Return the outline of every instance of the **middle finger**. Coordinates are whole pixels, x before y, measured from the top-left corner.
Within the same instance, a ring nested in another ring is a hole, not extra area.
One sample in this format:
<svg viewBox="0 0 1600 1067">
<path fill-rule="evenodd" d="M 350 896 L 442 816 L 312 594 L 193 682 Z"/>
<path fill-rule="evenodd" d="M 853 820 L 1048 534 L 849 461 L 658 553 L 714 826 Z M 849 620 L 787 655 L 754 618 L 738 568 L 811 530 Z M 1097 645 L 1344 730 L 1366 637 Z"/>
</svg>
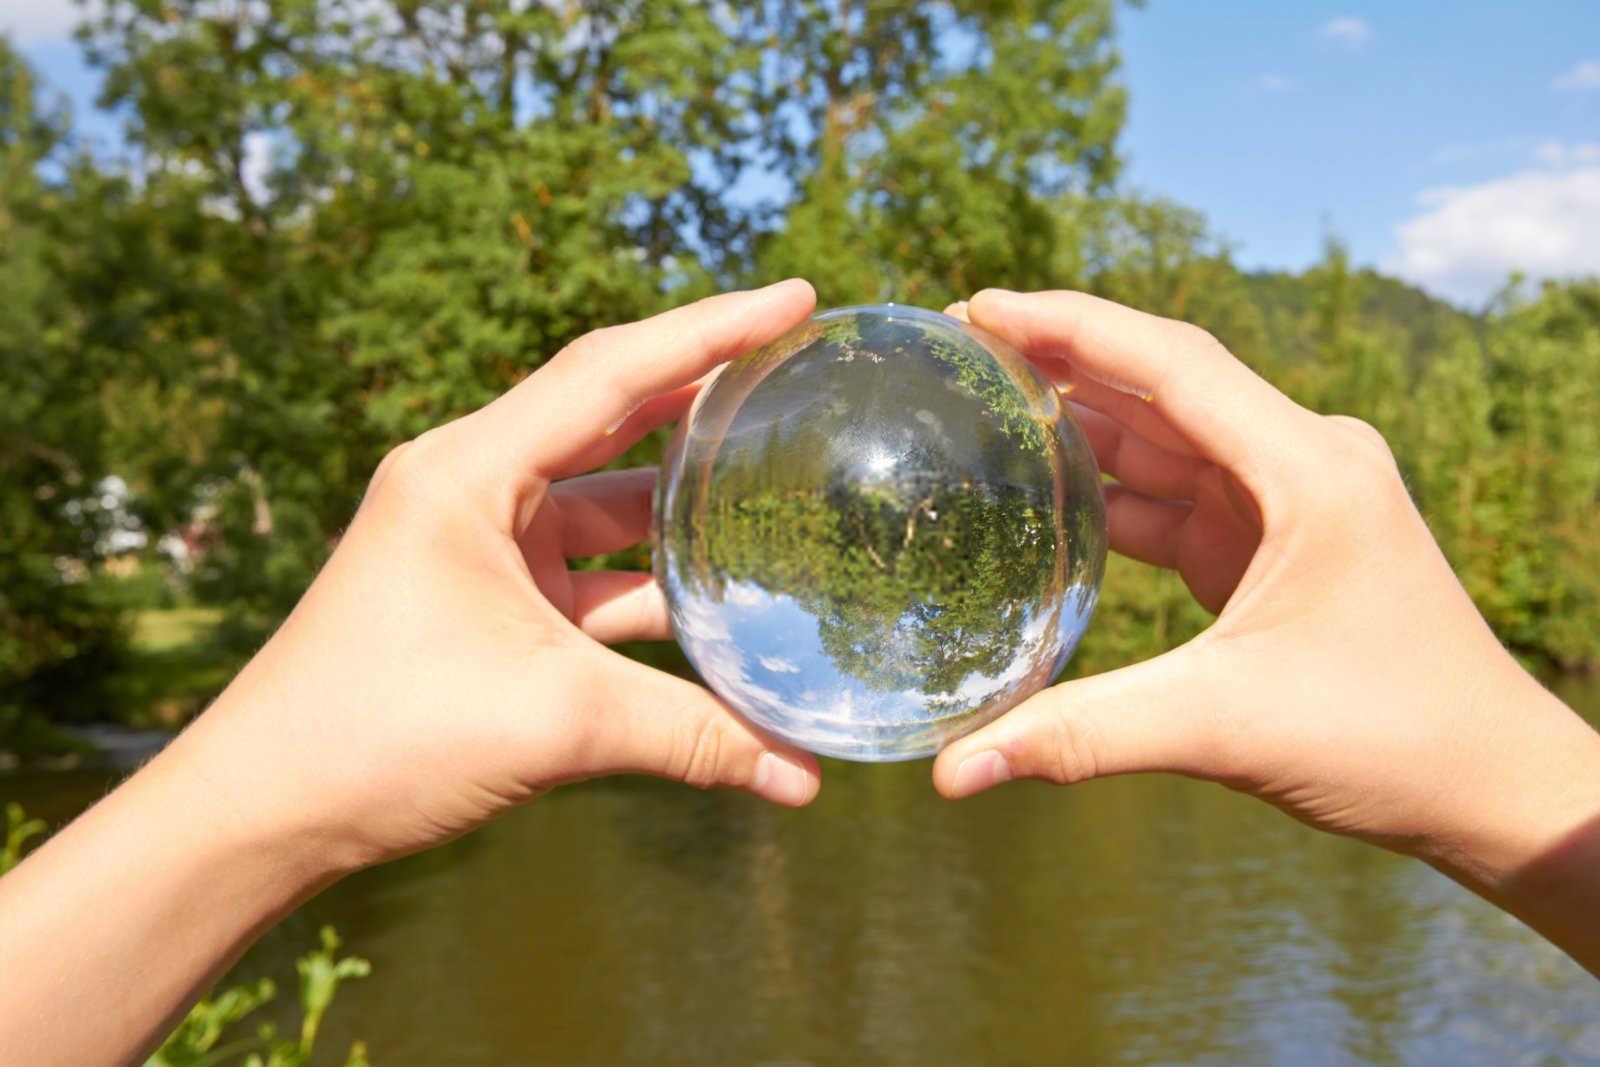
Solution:
<svg viewBox="0 0 1600 1067">
<path fill-rule="evenodd" d="M 1199 476 L 1211 466 L 1197 457 L 1173 453 L 1150 442 L 1117 420 L 1091 408 L 1072 403 L 1073 413 L 1086 435 L 1102 470 L 1123 485 L 1154 497 L 1183 500 L 1195 500 Z"/>
</svg>

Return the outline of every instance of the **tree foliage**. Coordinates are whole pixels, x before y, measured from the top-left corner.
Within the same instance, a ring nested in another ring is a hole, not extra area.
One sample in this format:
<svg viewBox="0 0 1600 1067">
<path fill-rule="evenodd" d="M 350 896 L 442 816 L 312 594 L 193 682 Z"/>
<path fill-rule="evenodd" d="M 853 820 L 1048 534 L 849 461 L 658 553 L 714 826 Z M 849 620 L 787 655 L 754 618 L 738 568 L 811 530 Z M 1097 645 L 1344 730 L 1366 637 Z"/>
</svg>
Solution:
<svg viewBox="0 0 1600 1067">
<path fill-rule="evenodd" d="M 1305 274 L 1244 274 L 1194 211 L 1120 190 L 1118 139 L 1127 99 L 1118 75 L 1114 0 L 960 0 L 916 5 L 840 0 L 509 3 L 503 0 L 130 0 L 98 7 L 80 37 L 126 127 L 124 161 L 98 160 L 75 147 L 71 124 L 9 46 L 0 45 L 0 508 L 0 738 L 32 707 L 58 718 L 97 706 L 82 681 L 112 671 L 124 625 L 115 597 L 94 579 L 111 517 L 96 487 L 113 473 L 132 487 L 127 506 L 154 537 L 201 518 L 212 546 L 185 581 L 251 639 L 284 615 L 326 556 L 384 450 L 499 393 L 576 335 L 723 287 L 803 273 L 831 305 L 888 299 L 934 307 L 986 285 L 1081 288 L 1204 325 L 1303 403 L 1369 418 L 1393 440 L 1412 488 L 1469 588 L 1505 641 L 1532 661 L 1569 667 L 1600 665 L 1600 550 L 1584 526 L 1597 501 L 1595 383 L 1600 311 L 1593 282 L 1551 286 L 1474 318 L 1349 261 L 1337 247 Z M 1176 582 L 1127 562 L 1115 564 L 1079 663 L 1094 668 L 1167 646 L 1205 623 Z"/>
<path fill-rule="evenodd" d="M 767 236 L 756 261 L 768 272 L 815 278 L 824 304 L 891 300 L 937 307 L 990 284 L 1035 289 L 1081 273 L 1079 204 L 1109 188 L 1118 170 L 1116 140 L 1125 110 L 1125 92 L 1115 77 L 1119 61 L 1112 44 L 1113 0 L 1037 0 L 1033 2 L 900 4 L 788 0 L 757 6 L 751 22 L 768 40 L 762 98 L 775 168 L 795 195 L 787 202 L 783 228 Z"/>
<path fill-rule="evenodd" d="M 0 368 L 0 648 L 0 739 L 24 733 L 36 747 L 50 744 L 28 712 L 48 699 L 61 719 L 81 715 L 94 699 L 97 681 L 113 670 L 122 629 L 121 613 L 102 584 L 76 580 L 71 566 L 93 556 L 105 532 L 107 513 L 99 483 L 112 470 L 106 444 L 101 383 L 117 376 L 118 368 L 87 342 L 92 288 L 82 285 L 97 246 L 90 210 L 100 202 L 101 179 L 70 153 L 66 111 L 48 100 L 17 53 L 0 38 Z"/>
</svg>

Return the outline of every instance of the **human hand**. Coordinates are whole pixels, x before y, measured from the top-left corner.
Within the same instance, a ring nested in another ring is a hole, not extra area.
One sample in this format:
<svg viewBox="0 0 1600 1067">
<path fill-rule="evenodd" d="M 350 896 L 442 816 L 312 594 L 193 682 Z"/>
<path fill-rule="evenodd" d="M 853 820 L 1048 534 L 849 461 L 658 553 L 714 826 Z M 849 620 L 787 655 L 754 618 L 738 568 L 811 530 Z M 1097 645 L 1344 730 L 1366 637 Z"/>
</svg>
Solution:
<svg viewBox="0 0 1600 1067">
<path fill-rule="evenodd" d="M 157 757 L 0 881 L 0 958 L 31 961 L 28 967 L 0 968 L 0 1062 L 68 1064 L 139 1063 L 233 958 L 298 903 L 353 869 L 442 842 L 555 785 L 600 774 L 638 770 L 706 786 L 737 786 L 786 805 L 805 805 L 819 788 L 815 759 L 762 737 L 704 689 L 615 655 L 603 643 L 668 635 L 665 605 L 648 574 L 568 570 L 567 559 L 615 551 L 643 538 L 650 522 L 653 471 L 587 474 L 684 409 L 712 367 L 780 335 L 810 313 L 815 295 L 802 281 L 756 291 L 718 296 L 645 321 L 589 333 L 495 402 L 397 449 L 384 460 L 343 540 L 289 619 L 215 703 Z"/>
<path fill-rule="evenodd" d="M 1077 293 L 1019 294 L 989 289 L 970 299 L 965 317 L 1014 344 L 1051 375 L 1079 413 L 1103 469 L 1118 481 L 1107 489 L 1111 546 L 1135 559 L 1178 570 L 1201 604 L 1221 614 L 1200 638 L 1148 662 L 1054 687 L 944 750 L 934 766 L 935 785 L 949 797 L 965 796 L 1015 776 L 1071 782 L 1132 771 L 1171 771 L 1216 781 L 1261 797 L 1313 825 L 1420 855 L 1489 895 L 1508 895 L 1516 876 L 1600 826 L 1600 736 L 1541 688 L 1500 646 L 1451 571 L 1407 493 L 1382 435 L 1352 418 L 1320 416 L 1291 402 L 1200 330 Z"/>
<path fill-rule="evenodd" d="M 568 570 L 567 559 L 621 550 L 647 536 L 654 470 L 589 473 L 686 408 L 699 378 L 718 364 L 776 337 L 808 315 L 815 297 L 804 282 L 787 282 L 763 290 L 718 296 L 641 322 L 589 333 L 488 407 L 403 444 L 385 459 L 332 558 L 286 622 L 225 693 L 162 758 L 202 772 L 245 817 L 300 822 L 350 867 L 372 863 L 445 840 L 554 785 L 608 773 L 638 771 L 708 786 L 739 786 L 782 804 L 802 806 L 819 788 L 815 759 L 761 736 L 698 685 L 647 668 L 605 648 L 604 643 L 670 637 L 664 601 L 648 573 Z"/>
</svg>

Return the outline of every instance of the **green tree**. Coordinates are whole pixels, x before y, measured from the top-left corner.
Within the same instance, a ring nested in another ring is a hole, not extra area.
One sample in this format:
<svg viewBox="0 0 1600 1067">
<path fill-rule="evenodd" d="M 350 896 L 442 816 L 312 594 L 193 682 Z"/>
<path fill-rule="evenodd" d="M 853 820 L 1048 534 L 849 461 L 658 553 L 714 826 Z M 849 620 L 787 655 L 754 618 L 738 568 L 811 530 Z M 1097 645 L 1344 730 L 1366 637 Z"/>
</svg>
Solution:
<svg viewBox="0 0 1600 1067">
<path fill-rule="evenodd" d="M 1091 199 L 1081 209 L 1087 222 L 1084 241 L 1088 289 L 1101 296 L 1149 312 L 1194 323 L 1211 331 L 1242 359 L 1259 369 L 1276 362 L 1267 342 L 1261 309 L 1253 298 L 1244 275 L 1233 265 L 1227 249 L 1212 236 L 1201 213 L 1169 201 L 1125 196 Z"/>
<path fill-rule="evenodd" d="M 1112 44 L 1113 0 L 1036 0 L 1012 3 L 858 4 L 843 0 L 785 0 L 755 6 L 743 29 L 746 38 L 765 42 L 761 99 L 772 166 L 795 193 L 780 230 L 763 242 L 758 261 L 765 274 L 802 274 L 817 281 L 824 304 L 892 300 L 937 307 L 988 284 L 1038 289 L 1082 276 L 1080 220 L 1074 205 L 1109 188 L 1119 168 L 1115 144 L 1124 116 L 1125 92 L 1115 78 L 1119 59 Z"/>
<path fill-rule="evenodd" d="M 148 179 L 137 212 L 159 216 L 147 240 L 164 254 L 155 269 L 128 274 L 146 309 L 127 321 L 122 346 L 137 352 L 151 379 L 182 383 L 184 406 L 204 414 L 180 460 L 156 435 L 142 451 L 143 488 L 168 503 L 168 518 L 202 502 L 215 509 L 222 535 L 199 576 L 201 587 L 268 624 L 284 613 L 321 563 L 384 449 L 488 400 L 581 331 L 655 311 L 709 286 L 697 253 L 736 228 L 716 192 L 738 170 L 736 125 L 747 113 L 734 75 L 748 62 L 706 5 L 687 3 L 516 5 L 489 3 L 278 0 L 254 6 L 174 0 L 109 7 L 83 34 L 91 57 L 107 71 L 105 102 L 131 110 L 129 136 Z"/>
<path fill-rule="evenodd" d="M 1491 537 L 1457 549 L 1471 569 L 1482 572 L 1477 591 L 1493 626 L 1513 649 L 1535 660 L 1571 668 L 1600 664 L 1600 548 L 1591 525 L 1600 497 L 1600 373 L 1600 284 L 1594 283 L 1547 284 L 1533 301 L 1514 300 L 1491 318 L 1486 336 L 1486 369 L 1492 395 L 1490 452 L 1470 459 L 1469 469 L 1480 475 L 1469 499 L 1486 513 Z"/>
<path fill-rule="evenodd" d="M 0 463 L 0 744 L 16 745 L 26 708 L 62 719 L 106 706 L 87 680 L 113 671 L 125 628 L 117 597 L 93 574 L 108 517 L 94 489 L 110 473 L 132 485 L 134 512 L 154 534 L 206 515 L 218 536 L 192 581 L 251 642 L 285 613 L 328 553 L 385 449 L 494 396 L 576 335 L 724 286 L 798 272 L 815 280 L 826 304 L 888 299 L 934 307 L 986 285 L 1081 288 L 1207 327 L 1258 370 L 1312 407 L 1366 417 L 1387 433 L 1416 496 L 1497 632 L 1531 661 L 1578 667 L 1600 663 L 1600 548 L 1585 527 L 1595 502 L 1595 285 L 1556 285 L 1474 317 L 1350 261 L 1337 243 L 1306 273 L 1241 272 L 1196 212 L 1119 190 L 1117 142 L 1127 98 L 1118 78 L 1114 0 L 1017 0 L 894 5 L 870 0 L 771 0 L 741 7 L 688 0 L 516 4 L 503 0 L 138 0 L 97 8 L 81 39 L 127 125 L 128 167 L 95 162 L 74 147 L 67 115 L 44 99 L 13 49 L 0 44 Z M 1153 652 L 1204 623 L 1178 583 L 1132 564 L 1117 564 L 1079 663 L 1098 666 Z M 887 564 L 892 524 L 863 503 L 864 542 Z"/>
<path fill-rule="evenodd" d="M 991 6 L 762 4 L 741 12 L 696 2 L 514 5 L 477 0 L 272 0 L 256 7 L 203 0 L 165 0 L 108 7 L 82 32 L 90 57 L 106 71 L 105 103 L 126 109 L 144 189 L 106 221 L 124 240 L 105 260 L 122 287 L 97 336 L 134 359 L 142 373 L 124 384 L 119 453 L 155 526 L 169 526 L 200 504 L 215 514 L 221 535 L 196 578 L 199 588 L 260 628 L 278 619 L 317 570 L 383 450 L 504 390 L 573 336 L 759 272 L 804 270 L 845 300 L 877 295 L 930 302 L 992 280 L 1043 281 L 1070 250 L 1068 197 L 1106 187 L 1115 175 L 1114 139 L 1122 114 L 1109 0 Z M 794 183 L 785 214 L 730 194 L 755 167 Z M 173 409 L 187 414 L 175 436 L 160 426 Z M 851 229 L 848 257 L 825 235 Z M 874 279 L 848 277 L 849 264 L 870 264 Z"/>
<path fill-rule="evenodd" d="M 93 580 L 109 515 L 99 483 L 109 471 L 102 427 L 105 401 L 97 386 L 115 376 L 116 370 L 82 345 L 83 315 L 74 300 L 72 279 L 92 245 L 93 220 L 74 186 L 94 184 L 85 162 L 72 154 L 66 109 L 46 101 L 29 67 L 4 38 L 0 38 L 0 369 L 0 555 L 0 747 L 49 748 L 66 743 L 43 728 L 37 712 L 45 707 L 58 719 L 96 714 L 101 685 L 117 661 L 124 635 L 121 613 L 103 584 Z"/>
</svg>

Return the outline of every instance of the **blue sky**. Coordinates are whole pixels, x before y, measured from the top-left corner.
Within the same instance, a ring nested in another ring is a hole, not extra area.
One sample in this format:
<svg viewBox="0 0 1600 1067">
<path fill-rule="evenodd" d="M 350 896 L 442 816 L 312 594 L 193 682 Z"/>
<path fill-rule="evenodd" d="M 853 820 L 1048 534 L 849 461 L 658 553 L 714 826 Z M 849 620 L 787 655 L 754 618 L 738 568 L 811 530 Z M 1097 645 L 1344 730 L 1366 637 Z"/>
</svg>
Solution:
<svg viewBox="0 0 1600 1067">
<path fill-rule="evenodd" d="M 1329 228 L 1347 240 L 1357 261 L 1380 265 L 1465 303 L 1483 299 L 1513 267 L 1539 273 L 1600 272 L 1600 1 L 1410 3 L 1355 5 L 1269 0 L 1152 0 L 1144 10 L 1123 10 L 1120 34 L 1132 104 L 1123 144 L 1128 185 L 1200 208 L 1247 266 L 1301 268 L 1316 258 Z"/>
<path fill-rule="evenodd" d="M 1266 0 L 1151 0 L 1143 10 L 1122 8 L 1120 39 L 1132 104 L 1123 143 L 1126 185 L 1203 210 L 1244 266 L 1301 269 L 1315 259 L 1329 230 L 1346 239 L 1357 262 L 1380 266 L 1447 298 L 1472 306 L 1485 300 L 1514 268 L 1539 277 L 1600 272 L 1600 0 L 1529 0 L 1516 4 L 1464 0 L 1360 5 Z M 64 0 L 0 0 L 0 28 L 12 29 L 50 81 L 76 98 L 81 124 L 109 140 L 116 124 L 88 113 L 95 86 L 68 37 L 74 9 Z"/>
</svg>

